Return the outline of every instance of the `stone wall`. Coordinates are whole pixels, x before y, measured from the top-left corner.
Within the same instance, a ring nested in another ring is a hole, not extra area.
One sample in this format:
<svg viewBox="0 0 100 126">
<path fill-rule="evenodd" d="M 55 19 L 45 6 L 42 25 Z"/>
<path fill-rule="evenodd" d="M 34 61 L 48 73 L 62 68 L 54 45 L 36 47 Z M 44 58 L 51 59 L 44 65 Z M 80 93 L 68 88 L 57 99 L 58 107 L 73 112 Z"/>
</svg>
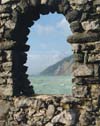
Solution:
<svg viewBox="0 0 100 126">
<path fill-rule="evenodd" d="M 99 91 L 100 87 L 100 51 L 100 0 L 0 0 L 0 99 L 0 126 L 100 126 L 100 95 Z M 72 89 L 72 95 L 71 97 L 63 95 L 64 96 L 42 96 L 44 95 L 37 96 L 34 94 L 34 90 L 30 83 L 28 79 L 28 75 L 26 74 L 27 68 L 24 64 L 26 63 L 27 57 L 26 53 L 30 47 L 26 44 L 27 40 L 27 35 L 30 33 L 29 28 L 33 25 L 35 21 L 39 19 L 41 14 L 45 15 L 50 12 L 52 13 L 56 12 L 65 16 L 70 25 L 73 35 L 68 37 L 68 42 L 72 45 L 73 49 L 74 57 L 73 75 L 74 75 L 73 81 L 74 85 Z"/>
</svg>

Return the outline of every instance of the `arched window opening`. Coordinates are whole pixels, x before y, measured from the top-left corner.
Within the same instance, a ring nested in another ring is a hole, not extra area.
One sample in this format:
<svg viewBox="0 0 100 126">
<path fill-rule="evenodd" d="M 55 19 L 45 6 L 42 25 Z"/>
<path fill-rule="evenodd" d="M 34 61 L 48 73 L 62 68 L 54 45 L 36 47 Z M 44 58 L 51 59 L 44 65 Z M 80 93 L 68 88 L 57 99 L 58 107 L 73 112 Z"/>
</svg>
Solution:
<svg viewBox="0 0 100 126">
<path fill-rule="evenodd" d="M 66 41 L 68 36 L 71 35 L 71 31 L 68 23 L 63 15 L 58 14 L 54 13 L 56 14 L 50 14 L 45 16 L 41 15 L 40 18 L 40 20 L 36 21 L 32 27 L 31 26 L 31 31 L 28 37 L 29 38 L 27 44 L 31 45 L 30 46 L 30 49 L 28 53 L 28 58 L 27 63 L 28 69 L 27 73 L 29 74 L 29 79 L 34 87 L 35 93 L 38 94 L 65 94 L 69 95 L 71 94 L 72 84 L 72 73 L 73 59 L 73 55 L 71 45 L 67 42 Z"/>
</svg>

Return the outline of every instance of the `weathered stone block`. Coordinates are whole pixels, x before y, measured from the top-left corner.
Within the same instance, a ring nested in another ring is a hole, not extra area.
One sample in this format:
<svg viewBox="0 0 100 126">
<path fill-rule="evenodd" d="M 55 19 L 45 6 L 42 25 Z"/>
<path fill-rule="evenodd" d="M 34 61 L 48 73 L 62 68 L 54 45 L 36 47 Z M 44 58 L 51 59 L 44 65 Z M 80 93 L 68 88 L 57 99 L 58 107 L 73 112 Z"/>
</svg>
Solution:
<svg viewBox="0 0 100 126">
<path fill-rule="evenodd" d="M 2 41 L 4 42 L 0 42 L 0 50 L 12 49 L 15 45 L 15 42 L 13 41 Z"/>
<path fill-rule="evenodd" d="M 99 5 L 96 9 L 96 13 L 99 14 L 100 14 L 100 7 Z"/>
<path fill-rule="evenodd" d="M 10 71 L 3 71 L 0 73 L 0 77 L 12 77 L 12 71 L 8 72 Z"/>
<path fill-rule="evenodd" d="M 0 126 L 5 126 L 5 120 L 3 121 L 4 120 L 0 120 Z"/>
<path fill-rule="evenodd" d="M 13 71 L 12 70 L 13 63 L 12 62 L 6 62 L 2 64 L 3 68 L 3 70 L 11 72 L 9 71 Z"/>
<path fill-rule="evenodd" d="M 8 2 L 14 1 L 12 0 L 1 0 L 1 4 L 6 4 Z"/>
<path fill-rule="evenodd" d="M 86 86 L 78 85 L 74 85 L 72 88 L 72 90 L 73 96 L 79 98 L 86 97 L 88 93 L 88 87 Z"/>
<path fill-rule="evenodd" d="M 14 29 L 16 24 L 14 24 L 16 23 L 11 20 L 8 20 L 8 22 L 7 20 L 5 24 L 6 28 L 14 30 L 12 29 Z"/>
<path fill-rule="evenodd" d="M 100 1 L 98 0 L 94 0 L 93 3 L 95 5 L 100 5 Z"/>
<path fill-rule="evenodd" d="M 53 126 L 53 124 L 52 123 L 48 123 L 44 126 Z"/>
<path fill-rule="evenodd" d="M 88 0 L 69 0 L 70 2 L 70 4 L 80 4 L 78 5 L 83 4 L 87 3 Z"/>
<path fill-rule="evenodd" d="M 4 26 L 3 25 L 0 29 L 0 33 L 3 34 L 4 30 Z"/>
<path fill-rule="evenodd" d="M 94 64 L 94 75 L 95 77 L 99 77 L 100 75 L 100 66 L 98 64 Z"/>
<path fill-rule="evenodd" d="M 98 32 L 99 33 L 93 32 L 87 32 L 89 33 L 85 32 L 83 33 L 74 33 L 74 35 L 73 35 L 69 37 L 68 37 L 67 41 L 70 43 L 78 43 L 91 42 L 99 41 L 100 39 L 99 35 L 100 37 L 100 33 Z"/>
<path fill-rule="evenodd" d="M 7 85 L 5 86 L 1 85 L 0 88 L 0 96 L 12 96 L 13 94 L 13 86 L 11 85 Z"/>
<path fill-rule="evenodd" d="M 72 32 L 81 32 L 83 30 L 80 22 L 79 21 L 75 21 L 70 24 L 70 29 L 71 27 Z"/>
<path fill-rule="evenodd" d="M 89 124 L 93 122 L 91 115 L 88 111 L 84 110 L 82 110 L 79 118 L 80 122 L 79 124 L 82 126 L 89 126 Z"/>
<path fill-rule="evenodd" d="M 46 4 L 48 0 L 41 0 L 41 4 Z"/>
<path fill-rule="evenodd" d="M 92 53 L 88 55 L 88 62 L 92 63 L 99 62 L 100 60 L 100 54 L 94 53 Z"/>
<path fill-rule="evenodd" d="M 68 21 L 71 22 L 76 20 L 79 19 L 80 15 L 79 11 L 74 10 L 72 11 L 67 13 L 67 15 L 65 15 Z"/>
<path fill-rule="evenodd" d="M 96 51 L 100 51 L 100 41 L 96 42 L 95 43 L 95 49 Z"/>
<path fill-rule="evenodd" d="M 91 94 L 92 98 L 98 98 L 100 95 L 100 89 L 99 84 L 92 84 L 91 87 Z"/>
<path fill-rule="evenodd" d="M 88 13 L 84 12 L 83 14 L 82 12 L 81 20 L 82 21 L 80 22 L 85 21 L 88 19 Z"/>
<path fill-rule="evenodd" d="M 10 103 L 8 102 L 6 102 L 2 100 L 0 100 L 0 120 L 4 120 L 6 119 L 6 116 L 10 108 Z M 0 121 L 0 122 L 1 122 L 2 121 Z"/>
<path fill-rule="evenodd" d="M 96 121 L 96 126 L 100 126 L 100 118 L 97 118 Z"/>
<path fill-rule="evenodd" d="M 54 115 L 55 111 L 55 106 L 51 104 L 52 105 L 49 105 L 47 110 L 46 113 L 47 118 L 51 119 Z"/>
<path fill-rule="evenodd" d="M 66 111 L 67 110 L 64 111 L 53 118 L 51 122 L 54 124 L 56 123 L 60 123 L 64 124 L 68 126 L 75 125 L 76 120 L 77 116 L 75 115 L 77 115 L 74 110 Z"/>
<path fill-rule="evenodd" d="M 75 10 L 81 10 L 85 9 L 85 6 L 83 5 L 87 5 L 85 4 L 89 1 L 85 0 L 69 0 L 71 7 Z"/>
<path fill-rule="evenodd" d="M 13 79 L 12 78 L 8 78 L 7 80 L 7 84 L 13 85 Z"/>
<path fill-rule="evenodd" d="M 8 50 L 10 51 L 5 51 L 6 55 L 6 60 L 8 61 L 12 61 L 12 51 Z"/>
<path fill-rule="evenodd" d="M 0 77 L 0 85 L 7 83 L 6 82 L 6 78 L 4 78 Z"/>
<path fill-rule="evenodd" d="M 30 0 L 30 4 L 33 6 L 37 6 L 35 5 L 40 4 L 41 0 Z"/>
<path fill-rule="evenodd" d="M 0 5 L 0 13 L 10 13 L 11 11 L 11 6 L 9 5 Z"/>
<path fill-rule="evenodd" d="M 77 68 L 75 69 L 74 69 L 73 73 L 75 77 L 81 77 L 84 76 L 82 77 L 89 76 L 93 76 L 94 71 L 93 70 L 93 66 L 91 65 L 86 66 L 88 65 L 80 65 L 75 67 Z"/>
<path fill-rule="evenodd" d="M 82 22 L 83 29 L 86 31 L 93 30 L 98 30 L 100 26 L 99 23 L 99 21 L 97 20 L 93 20 L 95 21 L 86 21 Z"/>
</svg>

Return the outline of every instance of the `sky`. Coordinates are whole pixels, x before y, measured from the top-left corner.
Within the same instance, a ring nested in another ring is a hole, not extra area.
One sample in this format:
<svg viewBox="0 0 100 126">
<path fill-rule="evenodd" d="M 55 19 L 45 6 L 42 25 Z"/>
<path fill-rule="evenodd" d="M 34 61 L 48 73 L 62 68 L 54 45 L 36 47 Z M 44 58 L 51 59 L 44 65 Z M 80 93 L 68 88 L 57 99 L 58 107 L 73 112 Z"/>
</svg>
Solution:
<svg viewBox="0 0 100 126">
<path fill-rule="evenodd" d="M 26 64 L 29 68 L 27 73 L 31 75 L 37 74 L 42 71 L 49 66 L 54 64 L 59 61 L 65 57 L 69 56 L 72 54 L 72 50 L 71 46 L 67 41 L 67 37 L 72 34 L 70 29 L 69 24 L 66 20 L 64 16 L 60 14 L 58 14 L 54 13 L 56 14 L 42 15 L 41 15 L 39 20 L 35 21 L 33 26 L 30 29 L 30 34 L 28 35 L 28 39 L 27 44 L 30 45 L 30 49 L 28 53 L 28 59 Z"/>
</svg>

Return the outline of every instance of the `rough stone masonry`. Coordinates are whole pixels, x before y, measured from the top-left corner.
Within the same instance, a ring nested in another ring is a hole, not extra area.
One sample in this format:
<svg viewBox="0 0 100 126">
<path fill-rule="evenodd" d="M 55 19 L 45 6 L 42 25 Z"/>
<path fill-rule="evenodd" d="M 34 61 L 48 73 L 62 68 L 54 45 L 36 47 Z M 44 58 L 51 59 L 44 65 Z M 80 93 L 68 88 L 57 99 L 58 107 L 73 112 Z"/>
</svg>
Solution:
<svg viewBox="0 0 100 126">
<path fill-rule="evenodd" d="M 0 126 L 100 126 L 100 0 L 0 0 Z M 31 86 L 26 73 L 28 67 L 24 65 L 27 59 L 27 55 L 26 53 L 29 49 L 29 45 L 27 45 L 27 36 L 30 32 L 29 28 L 35 23 L 33 22 L 40 18 L 40 14 L 45 15 L 50 13 L 54 13 L 63 14 L 70 25 L 73 35 L 68 37 L 68 42 L 72 45 L 73 49 L 74 59 L 73 73 L 74 77 L 72 81 L 73 81 L 74 85 L 72 89 L 72 96 L 64 96 L 66 95 L 59 96 L 35 95 L 33 87 Z"/>
</svg>

